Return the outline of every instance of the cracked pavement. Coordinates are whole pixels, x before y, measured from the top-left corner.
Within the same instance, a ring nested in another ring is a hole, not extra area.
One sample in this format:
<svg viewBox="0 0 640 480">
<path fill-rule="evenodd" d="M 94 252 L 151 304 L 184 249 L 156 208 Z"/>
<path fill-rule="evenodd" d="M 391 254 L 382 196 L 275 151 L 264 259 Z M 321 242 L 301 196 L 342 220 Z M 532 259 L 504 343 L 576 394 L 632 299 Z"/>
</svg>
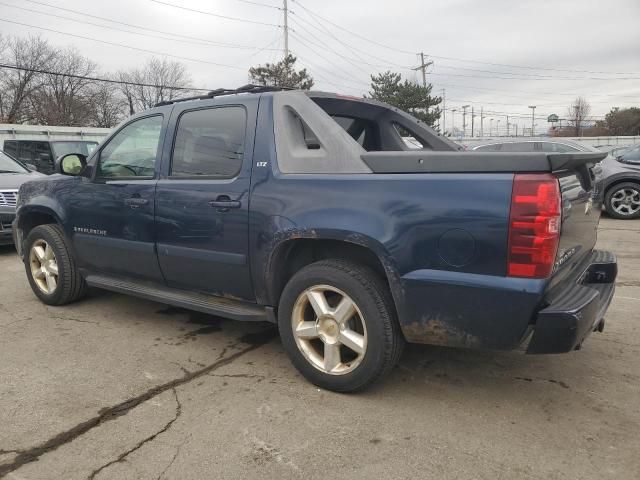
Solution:
<svg viewBox="0 0 640 480">
<path fill-rule="evenodd" d="M 267 324 L 242 324 L 107 292 L 94 291 L 82 302 L 57 309 L 40 304 L 30 291 L 21 263 L 11 248 L 0 247 L 0 479 L 83 479 L 321 478 L 387 478 L 566 479 L 640 479 L 640 332 L 637 326 L 640 308 L 640 221 L 622 222 L 604 217 L 601 223 L 598 246 L 617 252 L 620 266 L 618 289 L 608 315 L 605 333 L 591 335 L 582 351 L 560 356 L 525 356 L 516 352 L 479 352 L 411 345 L 389 379 L 363 394 L 341 395 L 319 390 L 300 377 L 285 357 L 273 327 Z"/>
</svg>

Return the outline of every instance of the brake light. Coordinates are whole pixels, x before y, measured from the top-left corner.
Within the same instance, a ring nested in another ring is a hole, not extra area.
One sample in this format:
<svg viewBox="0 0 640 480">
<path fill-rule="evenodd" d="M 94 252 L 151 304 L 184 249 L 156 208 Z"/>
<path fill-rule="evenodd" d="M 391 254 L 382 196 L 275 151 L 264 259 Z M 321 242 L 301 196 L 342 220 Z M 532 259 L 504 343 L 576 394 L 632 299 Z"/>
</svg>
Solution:
<svg viewBox="0 0 640 480">
<path fill-rule="evenodd" d="M 551 275 L 554 265 L 559 242 L 561 222 L 561 197 L 558 180 L 550 174 L 516 174 L 514 178 L 509 223 L 508 260 L 507 276 L 531 278 L 546 278 Z"/>
</svg>

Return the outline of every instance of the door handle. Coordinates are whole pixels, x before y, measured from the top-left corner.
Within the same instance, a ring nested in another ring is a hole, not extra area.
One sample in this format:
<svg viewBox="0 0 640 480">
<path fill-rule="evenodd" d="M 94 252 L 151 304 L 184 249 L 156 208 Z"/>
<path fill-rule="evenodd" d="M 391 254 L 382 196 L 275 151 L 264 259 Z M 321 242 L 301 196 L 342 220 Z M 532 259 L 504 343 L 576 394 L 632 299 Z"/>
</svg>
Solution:
<svg viewBox="0 0 640 480">
<path fill-rule="evenodd" d="M 232 208 L 236 209 L 241 207 L 241 202 L 238 200 L 231 200 L 227 195 L 221 195 L 215 200 L 209 201 L 208 203 L 211 207 L 216 208 L 220 211 L 227 211 Z"/>
<path fill-rule="evenodd" d="M 146 205 L 149 203 L 148 199 L 136 197 L 131 197 L 133 198 L 128 198 L 124 200 L 125 205 L 131 206 L 130 207 L 130 208 L 135 209 L 139 208 L 141 206 Z"/>
</svg>

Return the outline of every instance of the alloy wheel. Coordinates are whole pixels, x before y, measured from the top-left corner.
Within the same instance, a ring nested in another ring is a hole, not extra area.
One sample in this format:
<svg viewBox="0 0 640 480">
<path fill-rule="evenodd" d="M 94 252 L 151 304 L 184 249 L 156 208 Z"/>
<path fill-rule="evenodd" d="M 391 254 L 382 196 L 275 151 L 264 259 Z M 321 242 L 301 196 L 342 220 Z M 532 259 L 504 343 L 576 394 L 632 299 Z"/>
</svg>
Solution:
<svg viewBox="0 0 640 480">
<path fill-rule="evenodd" d="M 50 295 L 54 293 L 58 284 L 58 266 L 55 254 L 52 247 L 46 241 L 39 239 L 34 242 L 29 253 L 29 259 L 32 278 L 40 290 L 45 294 Z"/>
<path fill-rule="evenodd" d="M 621 215 L 628 216 L 636 214 L 640 211 L 640 191 L 633 188 L 627 187 L 616 191 L 611 197 L 610 203 L 615 212 Z"/>
<path fill-rule="evenodd" d="M 356 303 L 344 292 L 334 287 L 326 285 L 316 285 L 307 289 L 300 294 L 293 307 L 291 323 L 295 341 L 299 350 L 314 367 L 327 374 L 342 375 L 351 372 L 360 364 L 366 353 L 367 345 L 367 332 L 363 316 Z"/>
</svg>

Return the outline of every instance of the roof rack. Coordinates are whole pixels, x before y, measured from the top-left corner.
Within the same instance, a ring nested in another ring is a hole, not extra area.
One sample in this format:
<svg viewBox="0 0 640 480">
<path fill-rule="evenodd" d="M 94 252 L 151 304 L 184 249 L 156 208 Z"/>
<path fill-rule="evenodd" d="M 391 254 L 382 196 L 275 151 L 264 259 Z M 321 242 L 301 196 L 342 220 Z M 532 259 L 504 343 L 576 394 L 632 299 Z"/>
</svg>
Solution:
<svg viewBox="0 0 640 480">
<path fill-rule="evenodd" d="M 220 96 L 244 93 L 258 93 L 288 90 L 295 90 L 295 88 L 282 86 L 268 86 L 262 85 L 248 84 L 236 89 L 229 89 L 221 88 L 211 91 L 204 95 L 180 98 L 159 102 L 154 106 L 156 107 L 164 106 L 180 102 L 209 99 Z"/>
</svg>

